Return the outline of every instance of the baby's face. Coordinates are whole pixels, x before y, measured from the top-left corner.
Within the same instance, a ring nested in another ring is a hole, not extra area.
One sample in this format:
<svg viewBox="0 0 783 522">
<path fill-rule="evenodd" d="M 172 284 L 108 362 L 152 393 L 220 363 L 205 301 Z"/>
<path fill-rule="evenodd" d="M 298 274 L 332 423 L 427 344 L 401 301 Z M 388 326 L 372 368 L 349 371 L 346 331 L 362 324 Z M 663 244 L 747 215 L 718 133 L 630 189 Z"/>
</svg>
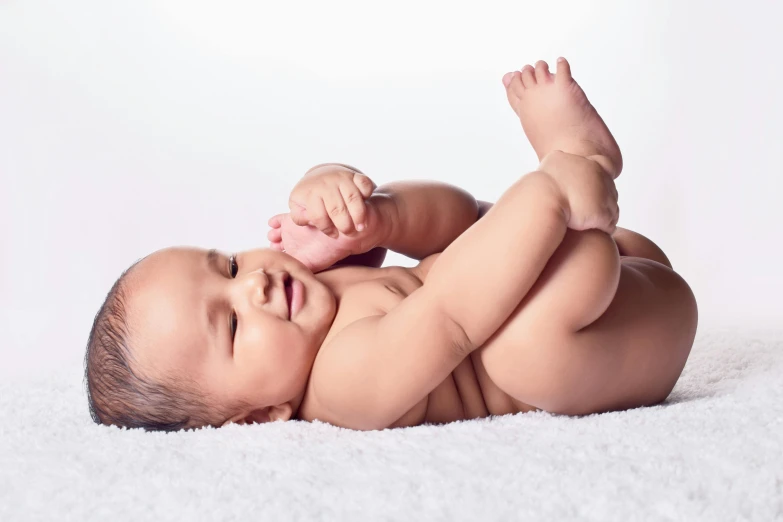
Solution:
<svg viewBox="0 0 783 522">
<path fill-rule="evenodd" d="M 265 248 L 232 255 L 195 248 L 170 248 L 153 253 L 139 263 L 129 274 L 130 296 L 127 303 L 129 324 L 134 355 L 144 370 L 160 378 L 175 371 L 194 380 L 220 404 L 228 406 L 240 399 L 249 402 L 259 409 L 254 418 L 243 418 L 252 411 L 238 412 L 234 422 L 262 421 L 267 413 L 271 420 L 288 417 L 299 408 L 315 357 L 333 322 L 336 311 L 336 301 L 333 293 L 303 264 L 288 254 Z M 304 286 L 303 306 L 289 319 L 283 275 L 287 274 Z"/>
</svg>

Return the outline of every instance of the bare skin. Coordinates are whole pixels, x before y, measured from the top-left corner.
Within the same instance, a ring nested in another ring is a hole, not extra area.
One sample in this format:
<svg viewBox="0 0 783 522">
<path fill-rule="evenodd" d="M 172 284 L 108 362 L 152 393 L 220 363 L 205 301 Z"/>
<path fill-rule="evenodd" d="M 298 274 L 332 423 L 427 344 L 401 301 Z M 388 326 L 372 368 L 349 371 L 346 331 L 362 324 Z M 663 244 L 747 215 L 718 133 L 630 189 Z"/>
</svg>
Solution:
<svg viewBox="0 0 783 522">
<path fill-rule="evenodd" d="M 507 97 L 512 108 L 519 117 L 523 128 L 540 161 L 552 151 L 557 150 L 595 159 L 616 178 L 622 169 L 622 157 L 618 145 L 598 113 L 588 100 L 584 92 L 571 75 L 570 66 L 565 59 L 558 59 L 556 75 L 549 71 L 548 64 L 543 60 L 536 62 L 535 67 L 526 64 L 521 70 L 507 73 L 502 80 L 507 87 Z"/>
<path fill-rule="evenodd" d="M 472 354 L 480 375 L 498 385 L 522 409 L 528 404 L 558 413 L 583 414 L 655 404 L 668 396 L 683 368 L 694 339 L 697 322 L 696 301 L 687 283 L 668 266 L 641 257 L 621 257 L 610 236 L 597 231 L 575 232 L 570 230 L 536 283 L 504 326 L 479 350 Z M 623 166 L 620 151 L 606 126 L 571 75 L 568 62 L 560 58 L 556 76 L 550 75 L 546 62 L 537 62 L 534 72 L 529 65 L 512 78 L 508 90 L 510 103 L 520 118 L 525 132 L 539 155 L 547 157 L 551 147 L 596 160 L 615 178 Z M 577 331 L 553 321 L 540 321 L 541 317 L 558 315 L 558 303 L 565 299 L 583 299 L 594 302 L 596 319 Z M 561 380 L 555 391 L 541 377 L 541 368 L 556 364 Z M 561 168 L 558 157 L 552 157 L 552 162 L 543 161 L 542 169 Z M 561 129 L 550 123 L 560 121 Z"/>
<path fill-rule="evenodd" d="M 696 303 L 689 286 L 671 268 L 663 252 L 643 236 L 621 228 L 612 236 L 598 230 L 568 231 L 531 288 L 519 298 L 513 311 L 488 340 L 460 359 L 415 400 L 404 399 L 405 390 L 394 389 L 378 399 L 377 408 L 398 411 L 401 403 L 410 404 L 387 422 L 363 423 L 340 413 L 350 410 L 368 389 L 346 398 L 337 408 L 328 392 L 339 389 L 352 390 L 371 372 L 356 365 L 354 355 L 371 352 L 380 341 L 356 326 L 386 316 L 421 292 L 440 253 L 426 257 L 415 268 L 339 266 L 314 274 L 286 253 L 263 249 L 237 254 L 235 267 L 228 255 L 213 256 L 213 266 L 205 263 L 206 251 L 197 249 L 168 249 L 151 255 L 135 267 L 131 281 L 134 291 L 129 304 L 131 325 L 140 331 L 134 349 L 145 371 L 162 377 L 177 369 L 197 380 L 219 401 L 230 404 L 240 399 L 253 404 L 224 422 L 248 423 L 290 419 L 321 420 L 340 426 L 367 429 L 445 422 L 540 409 L 562 414 L 583 414 L 655 404 L 665 399 L 678 379 L 693 342 L 697 319 Z M 543 62 L 506 76 L 509 101 L 542 162 L 541 170 L 590 168 L 597 163 L 614 178 L 621 172 L 623 162 L 616 142 L 562 61 L 553 76 Z M 303 308 L 289 319 L 285 310 L 283 276 L 298 278 L 304 289 Z M 578 328 L 562 320 L 566 304 L 578 303 L 586 322 Z M 217 331 L 210 332 L 206 310 L 214 310 Z M 404 361 L 414 374 L 418 362 Z M 488 266 L 476 265 L 476 271 L 493 269 Z M 233 333 L 232 312 L 238 317 Z"/>
<path fill-rule="evenodd" d="M 569 229 L 540 276 L 501 327 L 452 371 L 450 375 L 390 426 L 409 426 L 424 422 L 449 422 L 455 420 L 541 409 L 560 414 L 587 414 L 655 404 L 665 400 L 681 373 L 695 337 L 697 318 L 696 301 L 687 283 L 662 261 L 666 257 L 653 243 L 630 231 L 620 232 L 626 246 L 623 257 L 611 235 L 597 230 L 575 231 Z M 543 159 L 540 169 L 580 168 L 571 154 L 577 154 L 586 163 L 598 163 L 613 179 L 619 175 L 623 162 L 614 138 L 571 75 L 567 61 L 561 60 L 555 77 L 544 62 L 538 62 L 534 74 L 529 66 L 509 77 L 508 98 L 537 152 Z M 303 419 L 319 419 L 348 427 L 360 422 L 341 416 L 341 410 L 320 397 L 311 383 L 319 381 L 318 390 L 342 386 L 330 380 L 330 371 L 340 366 L 339 359 L 351 351 L 343 347 L 353 342 L 363 346 L 378 344 L 378 339 L 364 338 L 357 327 L 354 339 L 343 338 L 320 350 L 299 416 Z M 578 327 L 561 320 L 565 303 L 577 303 L 584 321 Z M 429 269 L 442 254 L 436 254 L 424 260 L 416 269 L 419 278 L 426 287 Z M 570 154 L 562 155 L 546 147 L 556 147 Z M 358 318 L 348 315 L 342 319 L 347 324 Z M 651 255 L 655 260 L 637 256 Z"/>
</svg>

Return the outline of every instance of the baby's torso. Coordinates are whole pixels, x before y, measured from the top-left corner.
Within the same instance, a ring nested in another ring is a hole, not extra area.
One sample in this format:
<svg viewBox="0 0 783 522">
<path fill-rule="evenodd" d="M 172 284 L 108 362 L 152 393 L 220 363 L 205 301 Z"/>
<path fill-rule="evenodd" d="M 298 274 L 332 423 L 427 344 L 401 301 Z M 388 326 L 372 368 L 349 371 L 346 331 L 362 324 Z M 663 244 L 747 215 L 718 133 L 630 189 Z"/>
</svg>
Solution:
<svg viewBox="0 0 783 522">
<path fill-rule="evenodd" d="M 442 423 L 516 412 L 520 411 L 519 405 L 515 405 L 511 398 L 489 380 L 476 350 L 472 355 L 461 362 L 449 376 L 390 427 L 412 426 L 424 423 Z M 426 282 L 428 270 L 440 254 L 434 254 L 422 260 L 415 268 L 395 267 L 378 268 L 353 267 L 341 269 L 340 275 L 356 282 L 349 282 L 343 294 L 333 325 L 323 343 L 324 350 L 332 338 L 348 325 L 369 315 L 385 315 Z M 317 401 L 312 399 L 308 386 L 299 414 L 300 418 L 307 419 L 318 418 Z"/>
</svg>

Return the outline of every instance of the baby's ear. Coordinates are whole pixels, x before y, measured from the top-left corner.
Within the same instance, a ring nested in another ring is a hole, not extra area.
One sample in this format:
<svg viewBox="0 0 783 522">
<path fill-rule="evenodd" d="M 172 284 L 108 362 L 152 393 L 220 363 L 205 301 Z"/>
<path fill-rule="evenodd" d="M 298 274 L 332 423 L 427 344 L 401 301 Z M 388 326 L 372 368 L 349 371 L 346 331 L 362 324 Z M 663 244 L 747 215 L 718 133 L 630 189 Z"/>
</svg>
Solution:
<svg viewBox="0 0 783 522">
<path fill-rule="evenodd" d="M 242 425 L 246 424 L 261 423 L 269 422 L 269 416 L 268 412 L 269 408 L 260 408 L 249 413 L 245 412 L 241 412 L 233 416 L 224 422 L 220 427 L 233 423 Z"/>
<path fill-rule="evenodd" d="M 272 406 L 268 408 L 268 416 L 269 420 L 274 421 L 287 421 L 291 419 L 292 415 L 292 409 L 291 404 L 287 402 L 277 406 Z"/>
<path fill-rule="evenodd" d="M 225 426 L 231 423 L 241 424 L 239 425 L 258 423 L 263 423 L 280 420 L 286 421 L 290 419 L 292 415 L 292 409 L 290 403 L 285 403 L 281 405 L 265 407 L 254 410 L 250 413 L 244 412 L 239 413 L 226 420 L 221 426 Z"/>
</svg>

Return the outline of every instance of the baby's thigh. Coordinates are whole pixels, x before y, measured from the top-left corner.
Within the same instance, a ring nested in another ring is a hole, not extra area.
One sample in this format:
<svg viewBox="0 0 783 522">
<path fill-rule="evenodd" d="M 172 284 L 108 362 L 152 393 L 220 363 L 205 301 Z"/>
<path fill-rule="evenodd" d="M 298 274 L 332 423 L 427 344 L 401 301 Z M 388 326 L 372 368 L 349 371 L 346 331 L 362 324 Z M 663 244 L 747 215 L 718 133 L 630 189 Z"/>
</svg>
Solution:
<svg viewBox="0 0 783 522">
<path fill-rule="evenodd" d="M 608 234 L 595 231 L 578 232 L 570 231 L 533 287 L 506 322 L 476 354 L 485 375 L 503 391 L 519 402 L 554 413 L 583 414 L 634 407 L 659 402 L 668 395 L 681 372 L 693 341 L 696 325 L 696 307 L 693 295 L 685 281 L 668 267 L 651 260 L 625 257 L 620 261 L 614 242 Z"/>
</svg>

